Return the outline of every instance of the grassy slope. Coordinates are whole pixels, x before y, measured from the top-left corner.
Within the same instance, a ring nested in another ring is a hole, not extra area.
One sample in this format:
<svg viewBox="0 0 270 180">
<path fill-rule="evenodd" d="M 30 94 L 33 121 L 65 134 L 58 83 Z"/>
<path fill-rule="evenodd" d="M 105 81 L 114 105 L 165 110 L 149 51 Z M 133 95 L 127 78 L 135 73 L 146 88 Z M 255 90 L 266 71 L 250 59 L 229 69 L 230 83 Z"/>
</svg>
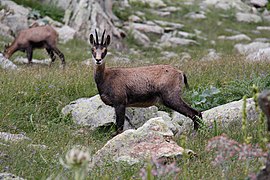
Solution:
<svg viewBox="0 0 270 180">
<path fill-rule="evenodd" d="M 7 171 L 29 179 L 35 179 L 46 178 L 51 175 L 64 174 L 64 177 L 71 177 L 71 172 L 64 169 L 59 162 L 59 158 L 64 158 L 65 153 L 74 145 L 83 145 L 88 147 L 93 153 L 103 146 L 109 138 L 110 134 L 107 130 L 101 130 L 93 131 L 74 125 L 69 118 L 61 117 L 61 109 L 71 101 L 81 97 L 89 97 L 95 95 L 97 91 L 92 76 L 92 67 L 81 66 L 81 61 L 90 57 L 89 47 L 86 43 L 78 40 L 73 40 L 59 47 L 66 56 L 68 67 L 64 72 L 58 68 L 59 59 L 51 69 L 46 66 L 33 66 L 19 65 L 24 69 L 19 72 L 11 72 L 0 70 L 0 108 L 0 132 L 24 133 L 33 140 L 33 144 L 46 144 L 49 148 L 45 150 L 34 149 L 28 146 L 27 142 L 12 144 L 8 147 L 1 145 L 1 151 L 9 156 L 1 158 L 0 168 Z M 192 54 L 193 60 L 185 63 L 179 63 L 177 57 L 166 61 L 160 59 L 160 50 L 151 48 L 143 49 L 141 55 L 129 56 L 134 64 L 125 66 L 138 66 L 145 65 L 145 61 L 137 61 L 137 59 L 147 59 L 151 64 L 162 63 L 171 64 L 183 70 L 187 73 L 190 85 L 193 89 L 185 92 L 184 97 L 190 104 L 194 100 L 192 96 L 193 91 L 200 92 L 211 85 L 218 87 L 222 91 L 216 98 L 220 99 L 219 105 L 240 98 L 247 93 L 251 97 L 251 89 L 253 82 L 263 89 L 270 86 L 270 76 L 264 76 L 269 70 L 269 63 L 245 63 L 243 58 L 234 55 L 232 43 L 220 41 L 214 46 L 208 42 L 197 40 L 203 45 L 195 47 L 167 49 L 177 52 L 187 51 Z M 216 179 L 224 176 L 220 167 L 211 166 L 211 153 L 205 152 L 205 147 L 209 139 L 215 135 L 210 130 L 194 135 L 188 134 L 187 148 L 191 149 L 198 153 L 198 158 L 180 161 L 178 165 L 182 168 L 180 179 Z M 235 29 L 254 37 L 249 31 L 257 27 L 253 24 L 245 24 L 235 23 L 229 12 L 227 19 L 216 16 L 217 12 L 213 10 L 207 13 L 209 19 L 196 22 L 183 18 L 184 14 L 197 8 L 184 7 L 179 13 L 165 19 L 186 24 L 184 29 L 192 33 L 194 29 L 202 30 L 209 40 L 213 40 L 219 35 L 226 34 L 225 28 Z M 115 178 L 127 179 L 139 177 L 139 166 L 130 167 L 125 165 L 113 165 L 98 169 L 92 170 L 89 179 L 96 179 L 101 177 L 110 179 Z M 246 165 L 234 160 L 227 165 L 226 177 L 231 178 L 242 179 L 250 172 L 258 171 L 261 164 L 254 159 L 246 172 Z M 207 48 L 214 48 L 225 54 L 221 61 L 209 62 L 199 62 L 200 57 L 205 54 Z M 239 126 L 235 126 L 225 129 L 219 128 L 219 133 L 225 133 L 236 140 L 243 141 L 243 136 Z M 258 142 L 257 122 L 249 125 L 249 134 L 253 136 L 253 143 Z M 47 58 L 46 54 L 42 49 L 34 52 L 34 58 Z M 138 8 L 146 12 L 149 19 L 164 19 L 148 14 L 147 9 Z M 223 22 L 220 27 L 216 26 L 217 18 Z M 108 62 L 109 66 L 119 66 L 117 63 Z M 0 37 L 0 41 L 9 42 L 4 37 Z M 259 37 L 268 37 L 265 32 Z M 212 105 L 198 108 L 207 109 Z M 83 133 L 75 133 L 79 130 L 83 130 Z M 25 55 L 17 52 L 16 56 Z M 175 140 L 181 145 L 180 139 Z M 0 49 L 3 49 L 3 44 L 0 44 Z"/>
</svg>

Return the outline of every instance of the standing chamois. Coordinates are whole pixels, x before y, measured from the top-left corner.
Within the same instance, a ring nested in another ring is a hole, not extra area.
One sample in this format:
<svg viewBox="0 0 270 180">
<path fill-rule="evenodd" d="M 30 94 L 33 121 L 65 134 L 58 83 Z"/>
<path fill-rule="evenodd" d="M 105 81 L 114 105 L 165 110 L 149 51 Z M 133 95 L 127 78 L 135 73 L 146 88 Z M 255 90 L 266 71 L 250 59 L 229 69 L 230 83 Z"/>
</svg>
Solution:
<svg viewBox="0 0 270 180">
<path fill-rule="evenodd" d="M 62 64 L 64 67 L 65 63 L 65 58 L 63 54 L 56 46 L 58 37 L 58 33 L 50 26 L 48 25 L 44 25 L 46 26 L 36 26 L 20 31 L 18 35 L 15 39 L 11 44 L 12 45 L 5 46 L 4 55 L 5 57 L 9 59 L 17 50 L 22 51 L 27 53 L 28 63 L 31 64 L 32 60 L 33 50 L 37 48 L 45 48 L 49 55 L 52 61 L 52 63 L 54 62 L 56 58 L 54 54 L 55 53 L 59 56 L 62 61 Z"/>
<path fill-rule="evenodd" d="M 169 65 L 156 65 L 143 67 L 129 68 L 106 68 L 104 59 L 107 52 L 107 48 L 110 43 L 110 35 L 107 35 L 105 42 L 104 41 L 105 29 L 99 44 L 97 31 L 95 31 L 96 35 L 96 41 L 92 33 L 90 36 L 90 42 L 92 46 L 92 54 L 94 62 L 94 78 L 102 101 L 107 105 L 114 107 L 116 116 L 117 133 L 122 133 L 125 117 L 125 113 L 126 107 L 147 107 L 157 103 L 161 103 L 170 108 L 192 119 L 194 123 L 194 128 L 196 131 L 199 127 L 199 122 L 202 117 L 200 112 L 192 108 L 183 101 L 180 95 L 184 84 L 187 86 L 187 79 L 184 73 Z"/>
</svg>

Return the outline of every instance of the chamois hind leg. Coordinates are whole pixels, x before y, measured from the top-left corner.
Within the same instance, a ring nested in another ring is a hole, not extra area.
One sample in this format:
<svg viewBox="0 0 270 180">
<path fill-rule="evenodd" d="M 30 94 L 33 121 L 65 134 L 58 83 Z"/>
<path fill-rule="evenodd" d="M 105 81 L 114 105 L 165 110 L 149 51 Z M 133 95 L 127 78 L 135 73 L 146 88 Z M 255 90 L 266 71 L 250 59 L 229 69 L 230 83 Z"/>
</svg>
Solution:
<svg viewBox="0 0 270 180">
<path fill-rule="evenodd" d="M 58 55 L 62 62 L 62 65 L 64 68 L 65 64 L 65 58 L 63 53 L 56 47 L 55 47 L 53 48 L 52 48 L 54 52 Z"/>
<path fill-rule="evenodd" d="M 28 64 L 32 64 L 33 48 L 30 46 L 29 46 L 26 51 L 27 54 Z"/>
<path fill-rule="evenodd" d="M 162 100 L 164 105 L 186 116 L 192 119 L 194 123 L 194 129 L 197 131 L 200 125 L 200 117 L 202 120 L 202 117 L 201 112 L 198 111 L 194 109 L 184 102 L 180 96 L 180 91 L 174 91 L 162 96 Z"/>
<path fill-rule="evenodd" d="M 123 105 L 119 105 L 115 107 L 116 120 L 117 132 L 115 133 L 120 134 L 123 130 L 123 129 L 125 118 L 125 110 L 127 108 Z"/>
<path fill-rule="evenodd" d="M 46 50 L 49 55 L 51 59 L 50 67 L 51 65 L 51 64 L 55 62 L 56 57 L 55 54 L 54 54 L 52 49 L 48 48 L 46 48 Z"/>
</svg>

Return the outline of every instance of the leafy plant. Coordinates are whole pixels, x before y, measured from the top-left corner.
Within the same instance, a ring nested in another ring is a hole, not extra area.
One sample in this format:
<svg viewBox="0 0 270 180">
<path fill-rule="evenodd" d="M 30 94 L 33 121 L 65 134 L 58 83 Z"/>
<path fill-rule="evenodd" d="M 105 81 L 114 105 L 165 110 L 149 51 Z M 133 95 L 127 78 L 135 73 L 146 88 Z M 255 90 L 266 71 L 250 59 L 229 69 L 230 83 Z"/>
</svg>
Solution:
<svg viewBox="0 0 270 180">
<path fill-rule="evenodd" d="M 219 98 L 218 94 L 220 94 L 220 90 L 217 88 L 213 86 L 210 86 L 210 88 L 206 88 L 206 89 L 201 91 L 199 90 L 194 90 L 192 94 L 192 98 L 193 102 L 192 103 L 193 107 L 195 107 L 199 109 L 207 109 L 212 107 L 215 106 L 219 105 Z"/>
</svg>

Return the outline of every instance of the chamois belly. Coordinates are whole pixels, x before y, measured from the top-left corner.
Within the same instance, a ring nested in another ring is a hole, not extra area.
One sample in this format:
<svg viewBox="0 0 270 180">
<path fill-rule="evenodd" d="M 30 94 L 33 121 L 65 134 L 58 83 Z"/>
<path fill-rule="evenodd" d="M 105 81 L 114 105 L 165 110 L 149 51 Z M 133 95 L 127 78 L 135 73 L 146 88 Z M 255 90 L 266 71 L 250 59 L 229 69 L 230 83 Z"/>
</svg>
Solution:
<svg viewBox="0 0 270 180">
<path fill-rule="evenodd" d="M 39 42 L 31 42 L 29 43 L 33 46 L 32 47 L 36 49 L 36 48 L 39 49 L 47 48 L 47 46 L 46 41 L 41 41 Z"/>
<path fill-rule="evenodd" d="M 158 96 L 154 95 L 155 96 L 151 95 L 147 95 L 143 96 L 137 96 L 129 97 L 128 100 L 127 106 L 130 107 L 148 107 L 156 104 L 161 102 L 160 98 Z"/>
</svg>

